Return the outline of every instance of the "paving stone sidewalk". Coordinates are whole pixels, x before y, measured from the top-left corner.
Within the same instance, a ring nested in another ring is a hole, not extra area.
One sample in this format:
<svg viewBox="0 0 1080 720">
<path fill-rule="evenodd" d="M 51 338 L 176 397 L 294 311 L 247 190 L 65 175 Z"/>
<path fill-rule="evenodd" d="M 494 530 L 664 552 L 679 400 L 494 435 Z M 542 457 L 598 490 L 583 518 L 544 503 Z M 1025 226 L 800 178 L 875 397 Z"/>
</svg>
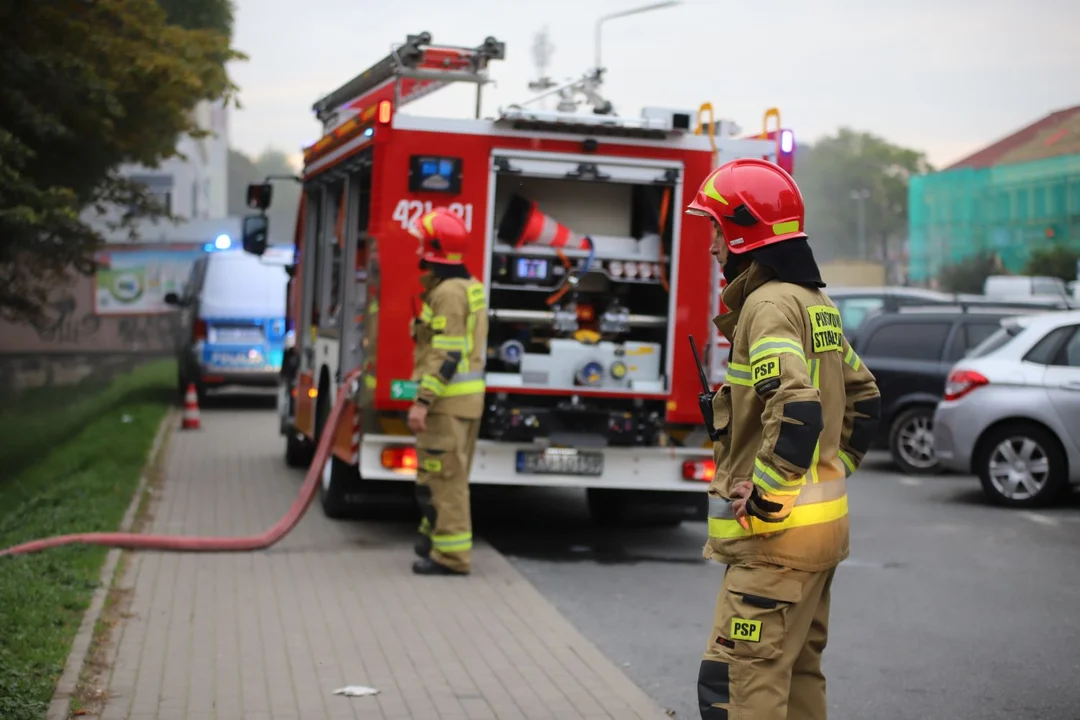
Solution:
<svg viewBox="0 0 1080 720">
<path fill-rule="evenodd" d="M 517 572 L 507 560 L 482 541 L 474 552 L 474 574 L 467 578 L 430 578 L 412 576 L 411 528 L 402 523 L 332 522 L 314 505 L 291 535 L 269 551 L 245 554 L 209 555 L 136 552 L 120 586 L 134 588 L 130 616 L 115 630 L 116 655 L 107 679 L 110 696 L 100 720 L 309 720 L 354 718 L 358 720 L 633 720 L 660 720 L 667 716 Z M 259 533 L 272 525 L 287 509 L 300 486 L 302 473 L 286 468 L 272 410 L 203 410 L 200 431 L 175 431 L 166 459 L 166 478 L 149 533 L 232 536 Z M 331 693 L 348 684 L 378 688 L 376 697 L 348 698 Z"/>
</svg>

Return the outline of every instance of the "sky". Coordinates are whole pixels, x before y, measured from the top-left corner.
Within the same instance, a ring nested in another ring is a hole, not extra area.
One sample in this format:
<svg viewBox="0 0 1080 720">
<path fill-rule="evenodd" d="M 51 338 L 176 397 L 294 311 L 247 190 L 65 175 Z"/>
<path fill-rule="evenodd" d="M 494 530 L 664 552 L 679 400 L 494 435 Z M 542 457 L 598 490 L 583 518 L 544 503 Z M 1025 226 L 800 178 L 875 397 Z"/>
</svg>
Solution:
<svg viewBox="0 0 1080 720">
<path fill-rule="evenodd" d="M 603 23 L 602 62 L 607 69 L 603 91 L 620 115 L 638 116 L 643 105 L 694 110 L 706 101 L 748 133 L 759 130 L 765 109 L 779 107 L 783 126 L 810 142 L 843 126 L 875 133 L 894 143 L 923 151 L 935 166 L 942 167 L 1050 113 L 1080 104 L 1080 3 L 1073 0 L 685 0 L 679 5 Z M 434 43 L 476 47 L 489 35 L 506 43 L 506 60 L 491 63 L 492 84 L 484 87 L 483 116 L 492 116 L 502 106 L 530 98 L 528 82 L 538 76 L 532 48 L 536 33 L 546 26 L 553 48 L 547 74 L 560 81 L 579 76 L 594 64 L 594 25 L 600 16 L 656 2 L 652 0 L 412 0 L 406 4 L 366 0 L 238 0 L 234 45 L 250 59 L 230 65 L 230 76 L 239 86 L 242 109 L 231 111 L 230 145 L 253 157 L 271 146 L 298 160 L 301 148 L 319 139 L 320 126 L 310 109 L 315 101 L 373 65 L 409 34 L 430 31 Z M 463 84 L 446 88 L 403 109 L 407 113 L 469 117 L 473 109 L 475 87 Z"/>
</svg>

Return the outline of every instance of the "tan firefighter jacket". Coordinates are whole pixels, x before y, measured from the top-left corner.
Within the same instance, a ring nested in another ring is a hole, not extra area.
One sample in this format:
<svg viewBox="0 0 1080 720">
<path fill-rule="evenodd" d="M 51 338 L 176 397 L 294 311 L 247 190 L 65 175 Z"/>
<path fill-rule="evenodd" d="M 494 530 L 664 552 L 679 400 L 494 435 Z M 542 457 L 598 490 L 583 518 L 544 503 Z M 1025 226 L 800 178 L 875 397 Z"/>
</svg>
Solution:
<svg viewBox="0 0 1080 720">
<path fill-rule="evenodd" d="M 760 561 L 808 571 L 824 570 L 839 564 L 849 553 L 846 481 L 859 466 L 875 432 L 880 412 L 880 395 L 874 378 L 843 336 L 840 313 L 826 294 L 819 289 L 781 282 L 769 270 L 754 262 L 724 290 L 723 300 L 731 311 L 714 319 L 714 323 L 732 344 L 727 380 L 713 400 L 714 426 L 723 433 L 713 447 L 717 470 L 709 489 L 709 539 L 704 555 L 727 564 Z M 749 531 L 736 522 L 729 502 L 734 484 L 752 480 L 754 492 L 747 504 Z"/>
<path fill-rule="evenodd" d="M 488 323 L 484 286 L 473 278 L 430 278 L 431 287 L 424 293 L 419 317 L 415 318 L 412 325 L 412 333 L 415 343 L 413 382 L 418 383 L 417 402 L 430 406 L 430 412 L 471 419 L 481 418 L 483 411 L 485 386 L 484 377 Z"/>
</svg>

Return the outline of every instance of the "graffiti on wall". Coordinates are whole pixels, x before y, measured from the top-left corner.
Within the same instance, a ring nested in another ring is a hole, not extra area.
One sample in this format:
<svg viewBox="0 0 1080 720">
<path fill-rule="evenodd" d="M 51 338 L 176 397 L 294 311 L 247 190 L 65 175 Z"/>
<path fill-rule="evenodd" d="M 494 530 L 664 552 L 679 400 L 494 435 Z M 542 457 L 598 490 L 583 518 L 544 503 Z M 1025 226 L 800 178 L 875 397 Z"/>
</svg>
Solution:
<svg viewBox="0 0 1080 720">
<path fill-rule="evenodd" d="M 50 303 L 45 319 L 33 326 L 39 340 L 47 344 L 77 344 L 97 334 L 101 328 L 101 318 L 94 313 L 92 308 L 80 308 L 75 297 L 69 294 Z"/>
</svg>

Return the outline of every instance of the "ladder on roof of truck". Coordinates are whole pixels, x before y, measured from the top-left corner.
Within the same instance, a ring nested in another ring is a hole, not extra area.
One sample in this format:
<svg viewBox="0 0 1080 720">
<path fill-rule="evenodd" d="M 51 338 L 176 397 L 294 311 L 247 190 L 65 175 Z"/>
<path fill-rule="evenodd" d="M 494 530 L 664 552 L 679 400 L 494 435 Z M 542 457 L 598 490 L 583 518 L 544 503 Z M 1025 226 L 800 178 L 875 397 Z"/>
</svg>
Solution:
<svg viewBox="0 0 1080 720">
<path fill-rule="evenodd" d="M 476 117 L 480 115 L 481 87 L 488 82 L 487 69 L 489 61 L 505 59 L 505 43 L 488 36 L 481 45 L 473 48 L 445 45 L 432 45 L 431 33 L 423 32 L 416 35 L 408 35 L 404 44 L 393 47 L 390 54 L 336 90 L 321 98 L 313 106 L 313 110 L 326 131 L 374 106 L 382 100 L 392 100 L 394 110 L 453 82 L 471 82 L 477 84 Z"/>
</svg>

